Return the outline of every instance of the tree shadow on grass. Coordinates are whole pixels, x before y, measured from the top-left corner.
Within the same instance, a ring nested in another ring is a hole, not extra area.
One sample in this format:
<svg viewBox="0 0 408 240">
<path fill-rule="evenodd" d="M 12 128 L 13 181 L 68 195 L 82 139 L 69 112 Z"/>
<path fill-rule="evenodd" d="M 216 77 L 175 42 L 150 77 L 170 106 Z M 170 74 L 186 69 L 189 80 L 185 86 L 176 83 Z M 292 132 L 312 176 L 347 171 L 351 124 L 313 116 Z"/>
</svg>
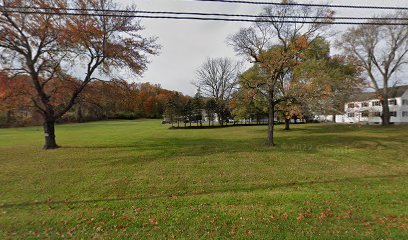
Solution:
<svg viewBox="0 0 408 240">
<path fill-rule="evenodd" d="M 328 135 L 324 136 L 317 134 L 308 134 L 300 136 L 298 135 L 284 136 L 280 135 L 275 138 L 275 146 L 272 148 L 259 148 L 258 151 L 266 151 L 271 153 L 276 152 L 289 154 L 292 153 L 315 154 L 324 151 L 332 151 L 333 154 L 340 153 L 349 154 L 351 150 L 379 150 L 390 149 L 396 144 L 401 143 L 401 139 L 397 138 L 390 139 L 386 137 L 373 137 L 361 136 L 339 135 Z M 258 142 L 263 140 L 258 138 Z"/>
<path fill-rule="evenodd" d="M 393 133 L 398 133 L 402 131 L 408 132 L 408 125 L 393 125 L 389 126 L 373 125 L 348 124 L 322 123 L 310 123 L 306 124 L 291 124 L 291 128 L 288 132 L 281 127 L 276 128 L 275 132 L 280 133 L 294 133 L 317 134 L 332 134 L 339 133 L 337 134 L 348 133 L 352 132 L 357 133 L 361 132 L 364 133 L 384 133 L 388 134 Z M 261 133 L 268 131 L 265 127 L 264 129 L 259 129 L 253 131 Z"/>
<path fill-rule="evenodd" d="M 40 201 L 36 202 L 8 203 L 3 203 L 0 208 L 23 208 L 35 206 L 40 206 L 44 205 L 48 206 L 59 205 L 92 204 L 106 202 L 128 201 L 169 198 L 178 197 L 189 197 L 227 193 L 242 193 L 260 190 L 270 190 L 279 188 L 292 187 L 312 186 L 317 184 L 348 183 L 379 179 L 391 179 L 408 177 L 408 174 L 396 174 L 394 175 L 380 175 L 357 177 L 351 177 L 336 179 L 317 181 L 291 182 L 280 184 L 275 184 L 271 183 L 265 184 L 244 186 L 240 186 L 233 188 L 229 188 L 217 189 L 209 191 L 204 191 L 191 193 L 173 194 L 147 195 L 130 197 L 108 198 L 97 199 L 75 200 Z"/>
<path fill-rule="evenodd" d="M 366 126 L 349 125 L 343 124 L 315 124 L 312 123 L 308 124 L 293 124 L 290 126 L 290 130 L 284 130 L 284 128 L 283 127 L 279 127 L 275 128 L 275 133 L 284 134 L 289 133 L 293 133 L 316 134 L 329 134 L 338 133 L 338 134 L 350 132 L 367 131 L 367 130 Z M 263 133 L 267 131 L 267 127 L 263 129 L 260 129 L 254 130 L 259 133 Z M 372 126 L 367 126 L 370 127 Z"/>
<path fill-rule="evenodd" d="M 302 154 L 315 154 L 323 151 L 335 154 L 349 154 L 351 149 L 377 150 L 386 149 L 402 142 L 400 138 L 375 137 L 343 135 L 339 134 L 331 135 L 307 134 L 286 136 L 278 135 L 275 140 L 276 146 L 271 148 L 266 146 L 266 139 L 257 137 L 250 137 L 246 139 L 223 139 L 206 137 L 198 138 L 176 137 L 168 138 L 149 138 L 129 144 L 76 146 L 66 146 L 65 149 L 71 149 L 81 151 L 87 149 L 91 151 L 106 152 L 106 158 L 100 160 L 100 155 L 95 155 L 94 159 L 98 163 L 113 165 L 121 163 L 134 164 L 139 164 L 144 162 L 161 161 L 176 157 L 200 157 L 218 154 L 231 154 L 250 153 L 259 154 L 260 157 L 271 154 L 287 154 L 291 153 Z"/>
<path fill-rule="evenodd" d="M 87 149 L 93 151 L 99 151 L 116 152 L 116 156 L 117 161 L 110 162 L 111 165 L 119 162 L 128 164 L 150 161 L 158 161 L 174 157 L 199 157 L 222 153 L 236 153 L 250 151 L 252 139 L 247 140 L 231 139 L 201 138 L 192 138 L 182 137 L 176 138 L 150 138 L 129 144 L 105 145 L 77 146 L 64 146 L 65 149 L 79 150 L 80 151 Z M 128 157 L 120 157 L 121 153 L 128 154 Z"/>
<path fill-rule="evenodd" d="M 229 128 L 248 127 L 267 126 L 269 125 L 267 124 L 231 124 L 227 125 L 210 125 L 212 126 L 206 125 L 199 126 L 195 125 L 189 126 L 190 125 L 184 126 L 184 125 L 169 127 L 170 130 L 191 130 L 210 129 L 216 129 Z M 279 124 L 274 124 L 277 125 Z"/>
<path fill-rule="evenodd" d="M 329 123 L 325 124 L 318 124 L 296 125 L 292 125 L 291 131 L 296 132 L 301 132 L 311 134 L 328 134 L 337 133 L 341 134 L 342 133 L 355 132 L 378 133 L 396 133 L 404 129 L 408 130 L 407 126 L 395 125 L 387 126 L 375 125 L 371 125 L 349 124 L 340 124 Z"/>
</svg>

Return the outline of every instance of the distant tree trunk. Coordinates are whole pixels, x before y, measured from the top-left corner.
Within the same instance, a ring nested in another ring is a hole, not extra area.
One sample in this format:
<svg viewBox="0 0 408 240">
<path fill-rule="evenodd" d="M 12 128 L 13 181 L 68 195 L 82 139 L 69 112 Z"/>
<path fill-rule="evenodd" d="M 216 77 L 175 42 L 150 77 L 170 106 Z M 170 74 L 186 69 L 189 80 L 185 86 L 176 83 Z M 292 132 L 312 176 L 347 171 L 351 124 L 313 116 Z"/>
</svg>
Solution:
<svg viewBox="0 0 408 240">
<path fill-rule="evenodd" d="M 77 105 L 76 114 L 76 118 L 77 122 L 82 123 L 80 122 L 84 122 L 83 121 L 82 106 L 79 104 Z"/>
<path fill-rule="evenodd" d="M 333 117 L 332 122 L 335 123 L 336 123 L 336 114 L 334 113 L 333 112 L 332 119 Z"/>
<path fill-rule="evenodd" d="M 56 144 L 55 129 L 55 120 L 51 118 L 46 118 L 43 126 L 44 128 L 45 144 L 43 148 L 47 150 L 52 149 L 56 149 L 60 147 Z"/>
<path fill-rule="evenodd" d="M 223 122 L 219 115 L 218 116 L 218 121 L 220 126 L 223 126 Z"/>
<path fill-rule="evenodd" d="M 290 130 L 290 118 L 289 120 L 286 116 L 285 119 L 285 129 L 286 131 Z"/>
<path fill-rule="evenodd" d="M 273 90 L 270 90 L 268 98 L 269 98 L 268 111 L 268 140 L 267 144 L 269 147 L 273 147 L 275 145 L 274 142 L 274 127 L 275 109 L 274 94 Z"/>
<path fill-rule="evenodd" d="M 11 110 L 7 110 L 6 115 L 5 123 L 8 124 L 11 122 L 12 118 L 12 114 Z"/>
</svg>

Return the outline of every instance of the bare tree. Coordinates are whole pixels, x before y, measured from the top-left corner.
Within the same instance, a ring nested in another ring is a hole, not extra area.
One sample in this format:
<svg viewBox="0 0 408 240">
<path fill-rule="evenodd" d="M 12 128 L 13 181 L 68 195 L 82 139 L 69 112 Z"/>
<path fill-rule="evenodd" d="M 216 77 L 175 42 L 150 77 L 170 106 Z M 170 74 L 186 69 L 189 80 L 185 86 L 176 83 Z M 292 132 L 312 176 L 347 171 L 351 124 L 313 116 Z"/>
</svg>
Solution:
<svg viewBox="0 0 408 240">
<path fill-rule="evenodd" d="M 85 87 L 93 80 L 96 73 L 109 74 L 116 68 L 128 68 L 132 73 L 140 74 L 146 69 L 147 59 L 145 54 L 156 54 L 157 47 L 154 43 L 155 39 L 142 38 L 138 33 L 143 28 L 133 19 L 124 17 L 86 16 L 88 9 L 114 9 L 118 7 L 110 0 L 77 0 L 68 2 L 48 0 L 3 0 L 3 7 L 0 11 L 0 55 L 10 74 L 16 75 L 21 74 L 29 76 L 36 91 L 31 97 L 33 105 L 44 118 L 45 149 L 53 149 L 58 148 L 55 138 L 55 122 L 74 106 Z M 63 90 L 70 93 L 69 99 L 62 105 L 56 103 L 60 84 L 57 82 L 70 82 L 70 87 Z M 84 75 L 80 76 L 81 80 L 74 83 L 67 73 L 69 68 L 80 66 L 84 66 Z M 17 13 L 7 10 L 23 6 L 36 11 L 42 11 L 42 14 L 27 14 Z M 77 17 L 64 15 L 70 7 L 79 9 Z M 38 10 L 44 8 L 47 10 Z"/>
<path fill-rule="evenodd" d="M 332 21 L 333 13 L 329 8 L 314 8 L 307 6 L 289 5 L 266 7 L 260 17 L 264 22 L 258 23 L 248 28 L 243 28 L 236 34 L 230 37 L 229 41 L 237 53 L 246 56 L 250 61 L 258 64 L 264 77 L 253 81 L 246 81 L 247 86 L 254 89 L 259 93 L 264 95 L 268 100 L 269 123 L 268 126 L 268 146 L 274 146 L 274 130 L 275 108 L 276 104 L 293 99 L 290 95 L 291 89 L 292 72 L 294 67 L 299 63 L 302 53 L 313 39 L 319 35 L 326 25 L 324 23 Z M 292 19 L 294 16 L 299 23 L 284 23 L 282 20 Z M 295 1 L 283 1 L 286 3 L 295 3 Z"/>
<path fill-rule="evenodd" d="M 193 84 L 201 89 L 202 94 L 207 97 L 213 97 L 219 106 L 225 106 L 226 101 L 230 100 L 233 94 L 237 89 L 239 82 L 238 78 L 241 64 L 232 60 L 228 58 L 217 58 L 213 59 L 209 58 L 197 71 L 197 81 Z M 218 107 L 217 115 L 218 115 L 219 122 L 222 126 L 223 122 L 222 115 L 223 109 L 220 107 Z"/>
<path fill-rule="evenodd" d="M 392 78 L 404 65 L 408 63 L 408 26 L 404 25 L 374 25 L 370 26 L 362 25 L 360 26 L 351 28 L 347 30 L 337 44 L 344 52 L 356 58 L 360 61 L 360 65 L 365 71 L 382 104 L 382 125 L 390 125 L 390 116 L 388 100 L 390 95 L 389 89 L 392 84 Z M 397 12 L 396 13 L 383 16 L 387 18 L 401 18 L 401 16 L 408 17 L 407 13 Z M 384 20 L 384 24 L 392 21 L 390 20 Z"/>
</svg>

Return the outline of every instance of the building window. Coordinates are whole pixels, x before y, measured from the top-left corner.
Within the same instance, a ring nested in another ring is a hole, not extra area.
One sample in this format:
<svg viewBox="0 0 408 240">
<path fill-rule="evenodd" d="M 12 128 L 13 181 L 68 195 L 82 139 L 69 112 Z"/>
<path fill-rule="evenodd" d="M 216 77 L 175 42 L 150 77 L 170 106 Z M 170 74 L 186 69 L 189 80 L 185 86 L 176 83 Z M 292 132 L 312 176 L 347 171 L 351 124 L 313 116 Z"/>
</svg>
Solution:
<svg viewBox="0 0 408 240">
<path fill-rule="evenodd" d="M 403 111 L 402 114 L 403 117 L 408 117 L 408 111 Z"/>
<path fill-rule="evenodd" d="M 381 117 L 381 112 L 374 112 L 374 116 L 377 117 Z"/>
<path fill-rule="evenodd" d="M 403 99 L 402 101 L 402 105 L 408 105 L 408 99 Z"/>
<path fill-rule="evenodd" d="M 393 100 L 389 100 L 389 105 L 397 105 L 397 100 L 395 99 L 391 99 Z"/>
<path fill-rule="evenodd" d="M 355 114 L 353 113 L 348 113 L 348 117 L 351 118 L 355 117 Z"/>
<path fill-rule="evenodd" d="M 372 104 L 372 106 L 381 106 L 381 102 L 379 101 L 373 101 Z"/>
<path fill-rule="evenodd" d="M 354 103 L 349 103 L 348 106 L 348 108 L 354 108 L 355 107 Z"/>
<path fill-rule="evenodd" d="M 362 105 L 362 107 L 369 107 L 369 103 L 367 102 L 363 102 Z"/>
<path fill-rule="evenodd" d="M 395 111 L 391 111 L 390 114 L 391 117 L 397 117 L 397 112 Z"/>
<path fill-rule="evenodd" d="M 364 117 L 369 117 L 369 112 L 367 111 L 363 112 L 362 112 L 361 116 Z"/>
</svg>

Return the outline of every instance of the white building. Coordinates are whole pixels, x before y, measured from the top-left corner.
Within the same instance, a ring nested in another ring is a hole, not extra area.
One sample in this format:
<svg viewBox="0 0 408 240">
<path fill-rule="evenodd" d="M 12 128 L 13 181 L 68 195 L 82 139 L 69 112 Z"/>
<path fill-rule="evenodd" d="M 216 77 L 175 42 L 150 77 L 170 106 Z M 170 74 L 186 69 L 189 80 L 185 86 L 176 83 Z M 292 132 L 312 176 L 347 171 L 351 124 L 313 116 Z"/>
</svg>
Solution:
<svg viewBox="0 0 408 240">
<path fill-rule="evenodd" d="M 350 123 L 381 124 L 382 107 L 380 99 L 376 95 L 375 93 L 371 92 L 362 94 L 354 101 L 345 104 L 345 113 L 342 117 L 342 121 L 338 122 Z M 389 106 L 391 118 L 390 117 L 390 122 L 396 124 L 408 124 L 408 85 L 389 88 Z"/>
</svg>

